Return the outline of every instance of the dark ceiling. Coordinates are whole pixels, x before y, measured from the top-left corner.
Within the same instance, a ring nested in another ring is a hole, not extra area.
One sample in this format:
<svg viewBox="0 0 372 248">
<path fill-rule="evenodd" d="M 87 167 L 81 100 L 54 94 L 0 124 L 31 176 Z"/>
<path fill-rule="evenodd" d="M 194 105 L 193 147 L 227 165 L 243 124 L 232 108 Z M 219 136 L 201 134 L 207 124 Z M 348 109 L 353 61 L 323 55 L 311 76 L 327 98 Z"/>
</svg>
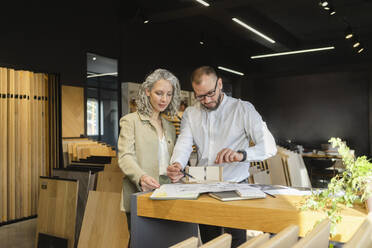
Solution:
<svg viewBox="0 0 372 248">
<path fill-rule="evenodd" d="M 140 9 L 150 20 L 149 26 L 152 23 L 166 25 L 177 23 L 180 28 L 188 30 L 187 35 L 193 35 L 196 43 L 203 37 L 206 46 L 212 42 L 224 49 L 230 49 L 246 59 L 253 55 L 302 49 L 330 46 L 336 46 L 334 53 L 341 53 L 356 56 L 356 52 L 352 50 L 350 41 L 344 40 L 344 32 L 348 24 L 358 36 L 365 48 L 364 53 L 357 56 L 368 56 L 372 37 L 372 0 L 336 0 L 330 1 L 336 11 L 336 15 L 330 16 L 327 11 L 321 8 L 318 1 L 313 0 L 206 0 L 211 6 L 206 8 L 194 0 L 137 0 L 131 9 Z M 232 17 L 236 17 L 275 40 L 275 44 L 268 42 L 232 21 Z"/>
</svg>

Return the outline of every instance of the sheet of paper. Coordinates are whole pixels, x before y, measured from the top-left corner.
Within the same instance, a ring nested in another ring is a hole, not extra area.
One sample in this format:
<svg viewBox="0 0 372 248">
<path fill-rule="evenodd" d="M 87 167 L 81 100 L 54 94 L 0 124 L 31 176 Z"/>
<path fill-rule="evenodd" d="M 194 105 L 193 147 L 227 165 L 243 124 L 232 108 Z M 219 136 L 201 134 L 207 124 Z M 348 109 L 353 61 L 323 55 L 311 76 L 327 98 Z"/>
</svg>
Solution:
<svg viewBox="0 0 372 248">
<path fill-rule="evenodd" d="M 311 189 L 304 188 L 302 189 L 298 189 L 280 185 L 274 185 L 256 184 L 252 184 L 251 186 L 259 189 L 270 194 L 277 195 L 296 195 L 300 196 L 305 195 L 311 195 Z"/>
<path fill-rule="evenodd" d="M 279 185 L 246 184 L 242 184 L 223 182 L 216 182 L 214 183 L 207 183 L 201 184 L 197 183 L 193 184 L 184 184 L 180 183 L 172 184 L 164 184 L 159 188 L 154 191 L 150 198 L 153 199 L 197 199 L 198 195 L 203 193 L 218 192 L 231 191 L 235 191 L 243 197 L 262 198 L 266 197 L 265 192 L 274 195 L 299 195 L 297 196 L 311 195 L 311 190 L 302 190 Z"/>
<path fill-rule="evenodd" d="M 199 192 L 193 189 L 194 188 L 182 187 L 183 186 L 187 184 L 163 184 L 165 185 L 161 185 L 161 187 L 155 190 L 150 197 L 152 199 L 195 199 L 199 196 Z"/>
<path fill-rule="evenodd" d="M 311 195 L 311 191 L 310 190 L 304 191 L 306 190 L 299 190 L 291 188 L 286 188 L 288 189 L 279 189 L 267 190 L 263 191 L 266 192 L 270 194 L 277 195 L 295 195 L 300 196 Z"/>
<path fill-rule="evenodd" d="M 247 196 L 249 194 L 253 195 L 262 196 L 263 192 L 258 188 L 250 187 L 249 184 L 240 184 L 224 182 L 215 182 L 217 183 L 195 184 L 183 184 L 179 183 L 175 184 L 163 184 L 160 188 L 156 189 L 150 198 L 153 199 L 163 198 L 176 199 L 189 199 L 202 193 L 216 192 L 231 191 L 237 191 Z"/>
</svg>

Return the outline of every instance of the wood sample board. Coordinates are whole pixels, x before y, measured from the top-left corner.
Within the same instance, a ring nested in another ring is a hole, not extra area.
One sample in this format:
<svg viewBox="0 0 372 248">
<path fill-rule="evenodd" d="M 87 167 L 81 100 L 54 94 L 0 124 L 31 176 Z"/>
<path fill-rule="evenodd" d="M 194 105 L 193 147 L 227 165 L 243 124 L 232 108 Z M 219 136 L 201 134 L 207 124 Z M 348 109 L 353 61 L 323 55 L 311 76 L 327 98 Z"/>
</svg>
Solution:
<svg viewBox="0 0 372 248">
<path fill-rule="evenodd" d="M 66 86 L 65 85 L 61 87 L 62 109 L 61 108 L 62 114 L 62 137 L 78 137 L 85 134 L 84 123 L 84 88 L 80 87 Z"/>
<path fill-rule="evenodd" d="M 89 194 L 79 241 L 78 248 L 99 248 L 103 247 L 118 248 L 127 247 L 129 242 L 129 234 L 127 220 L 125 212 L 120 211 L 121 193 L 90 191 Z"/>
<path fill-rule="evenodd" d="M 35 247 L 37 247 L 38 241 L 38 234 L 42 233 L 68 239 L 68 248 L 74 248 L 75 240 L 76 213 L 78 194 L 78 181 L 74 180 L 40 177 L 39 188 L 39 195 L 38 214 L 37 223 L 36 242 Z"/>
<path fill-rule="evenodd" d="M 96 182 L 96 174 L 89 170 L 87 171 L 80 170 L 57 169 L 53 169 L 53 177 L 63 179 L 73 179 L 79 181 L 78 197 L 77 208 L 75 240 L 79 240 L 79 236 L 81 229 L 82 224 L 88 196 L 90 190 L 93 190 Z"/>
<path fill-rule="evenodd" d="M 187 173 L 188 173 L 194 177 L 195 178 L 192 178 L 188 176 L 186 176 L 186 182 L 210 182 L 223 181 L 223 167 L 221 166 L 187 166 L 185 169 Z"/>
<path fill-rule="evenodd" d="M 124 174 L 123 172 L 107 171 L 100 171 L 102 172 L 98 172 L 97 187 L 96 191 L 112 192 L 121 193 L 122 191 Z"/>
<path fill-rule="evenodd" d="M 6 68 L 0 68 L 0 182 L 0 223 L 7 222 L 37 215 L 38 187 L 39 176 L 49 176 L 51 171 L 57 165 L 59 148 L 58 111 L 53 111 L 58 107 L 59 95 L 55 84 L 58 84 L 56 76 L 42 73 L 34 73 L 30 71 L 18 70 Z"/>
</svg>

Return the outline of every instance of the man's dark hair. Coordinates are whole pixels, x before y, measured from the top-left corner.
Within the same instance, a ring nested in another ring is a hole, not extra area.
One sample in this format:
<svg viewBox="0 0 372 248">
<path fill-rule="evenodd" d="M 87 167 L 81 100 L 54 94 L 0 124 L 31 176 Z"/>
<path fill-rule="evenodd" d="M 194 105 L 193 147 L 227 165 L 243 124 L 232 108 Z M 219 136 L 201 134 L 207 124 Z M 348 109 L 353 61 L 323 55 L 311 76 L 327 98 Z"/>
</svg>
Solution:
<svg viewBox="0 0 372 248">
<path fill-rule="evenodd" d="M 209 66 L 202 66 L 196 69 L 195 69 L 191 75 L 191 83 L 200 84 L 201 82 L 200 78 L 204 75 L 211 75 L 211 74 L 216 76 L 217 78 L 218 76 L 216 72 L 213 67 Z"/>
</svg>

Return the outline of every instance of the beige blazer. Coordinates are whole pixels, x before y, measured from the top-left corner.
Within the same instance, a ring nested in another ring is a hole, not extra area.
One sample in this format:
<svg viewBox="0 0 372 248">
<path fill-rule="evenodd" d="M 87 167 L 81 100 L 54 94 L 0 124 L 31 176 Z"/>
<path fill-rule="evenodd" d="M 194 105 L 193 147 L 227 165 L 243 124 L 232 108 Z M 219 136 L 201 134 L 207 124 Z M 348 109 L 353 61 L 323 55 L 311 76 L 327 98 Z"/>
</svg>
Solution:
<svg viewBox="0 0 372 248">
<path fill-rule="evenodd" d="M 130 212 L 130 200 L 131 194 L 141 191 L 139 184 L 140 178 L 145 174 L 159 180 L 159 172 L 158 155 L 159 139 L 155 127 L 150 122 L 150 118 L 137 112 L 136 112 L 125 115 L 120 121 L 120 135 L 118 141 L 118 160 L 119 166 L 125 175 L 123 182 L 121 209 L 123 211 Z M 175 129 L 171 122 L 161 117 L 164 132 L 168 147 L 169 154 L 172 155 L 176 137 Z"/>
</svg>

